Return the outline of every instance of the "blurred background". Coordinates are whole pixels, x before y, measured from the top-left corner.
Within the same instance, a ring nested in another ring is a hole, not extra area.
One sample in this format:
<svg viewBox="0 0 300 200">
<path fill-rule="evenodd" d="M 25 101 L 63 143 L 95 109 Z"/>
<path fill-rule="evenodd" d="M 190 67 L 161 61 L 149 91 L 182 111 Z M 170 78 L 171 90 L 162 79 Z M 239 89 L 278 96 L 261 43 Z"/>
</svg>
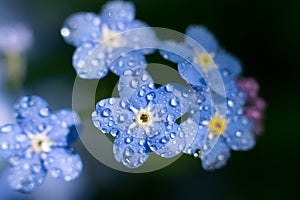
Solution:
<svg viewBox="0 0 300 200">
<path fill-rule="evenodd" d="M 200 161 L 192 157 L 184 156 L 165 168 L 158 171 L 142 174 L 133 174 L 116 171 L 102 164 L 92 157 L 79 141 L 75 144 L 75 148 L 81 156 L 84 162 L 84 171 L 82 175 L 76 182 L 66 183 L 48 177 L 44 185 L 34 193 L 24 195 L 9 189 L 5 180 L 6 174 L 5 170 L 6 164 L 2 162 L 1 166 L 0 193 L 0 200 L 21 199 L 55 199 L 59 200 L 96 199 L 151 199 L 228 199 L 232 200 L 245 199 L 297 199 L 300 175 L 300 154 L 299 101 L 299 82 L 300 12 L 300 0 L 277 1 L 241 0 L 211 0 L 207 1 L 201 0 L 135 0 L 137 18 L 147 23 L 151 26 L 173 29 L 184 33 L 186 27 L 191 24 L 201 24 L 208 27 L 214 34 L 224 48 L 238 57 L 243 63 L 245 76 L 254 76 L 261 85 L 260 96 L 266 99 L 268 104 L 265 121 L 265 131 L 262 136 L 258 137 L 256 146 L 253 150 L 246 152 L 233 152 L 227 166 L 214 172 L 206 172 L 202 170 Z M 76 74 L 72 66 L 71 59 L 75 48 L 65 43 L 60 35 L 60 28 L 67 17 L 76 12 L 98 12 L 103 4 L 108 1 L 100 0 L 75 0 L 71 1 L 63 0 L 0 0 L 0 22 L 5 23 L 11 20 L 23 22 L 32 32 L 31 45 L 25 50 L 21 49 L 18 55 L 11 55 L 11 52 L 2 52 L 0 59 L 0 79 L 1 83 L 0 100 L 0 113 L 1 125 L 13 121 L 11 109 L 18 98 L 25 94 L 33 94 L 41 96 L 46 99 L 54 110 L 72 106 L 72 88 Z M 7 69 L 1 63 L 13 56 L 19 56 L 17 66 L 26 66 L 26 70 L 16 69 L 18 73 L 10 72 L 21 81 L 11 83 L 6 80 Z M 113 85 L 117 82 L 117 77 L 110 73 L 107 77 L 100 81 L 101 87 L 109 89 L 100 92 L 102 97 L 108 97 Z"/>
</svg>

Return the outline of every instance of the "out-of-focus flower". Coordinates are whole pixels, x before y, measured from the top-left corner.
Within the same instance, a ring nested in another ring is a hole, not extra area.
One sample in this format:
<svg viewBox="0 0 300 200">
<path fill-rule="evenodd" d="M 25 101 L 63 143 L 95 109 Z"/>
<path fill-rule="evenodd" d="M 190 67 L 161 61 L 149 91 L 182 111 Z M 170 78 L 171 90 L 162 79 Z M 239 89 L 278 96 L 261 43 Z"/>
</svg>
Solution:
<svg viewBox="0 0 300 200">
<path fill-rule="evenodd" d="M 16 22 L 13 24 L 7 24 L 3 23 L 0 19 L 0 52 L 7 54 L 13 54 L 21 52 L 24 52 L 29 49 L 29 48 L 32 44 L 33 40 L 33 34 L 31 30 L 24 24 L 20 22 Z"/>
<path fill-rule="evenodd" d="M 264 113 L 266 108 L 266 104 L 265 100 L 258 96 L 259 86 L 258 82 L 253 78 L 252 77 L 246 78 L 248 77 L 242 77 L 238 79 L 238 86 L 246 93 L 248 98 L 247 97 L 246 105 L 244 111 L 245 116 L 246 116 L 253 121 L 254 127 L 254 132 L 256 135 L 260 135 L 264 130 L 263 120 L 264 118 Z"/>
<path fill-rule="evenodd" d="M 145 46 L 154 46 L 157 42 L 154 31 L 149 28 L 144 28 L 148 26 L 139 20 L 135 20 L 135 8 L 131 2 L 117 1 L 111 1 L 104 5 L 100 14 L 100 15 L 93 13 L 78 13 L 71 16 L 66 20 L 65 24 L 61 30 L 61 34 L 64 38 L 66 42 L 77 47 L 77 48 L 73 56 L 73 65 L 79 77 L 88 79 L 101 78 L 107 74 L 109 69 L 117 75 L 122 75 L 124 71 L 137 65 L 141 65 L 146 63 L 144 55 L 154 51 L 150 49 L 144 49 Z"/>
<path fill-rule="evenodd" d="M 3 59 L 5 69 L 4 72 L 6 76 L 6 81 L 8 84 L 8 86 L 14 89 L 18 89 L 22 84 L 24 79 L 26 68 L 25 54 L 28 49 L 32 46 L 33 40 L 33 33 L 31 29 L 27 26 L 25 22 L 17 19 L 22 17 L 21 16 L 17 17 L 18 12 L 14 11 L 11 7 L 7 7 L 6 2 L 0 2 L 0 51 L 1 57 L 4 57 L 4 61 Z"/>
<path fill-rule="evenodd" d="M 61 179 L 65 181 L 69 181 L 73 180 L 79 176 L 82 170 L 82 163 L 80 157 L 70 148 L 70 144 L 68 138 L 69 134 L 74 131 L 71 127 L 80 123 L 80 119 L 77 113 L 71 110 L 65 109 L 52 113 L 46 101 L 39 97 L 35 96 L 27 96 L 22 98 L 15 106 L 15 113 L 17 124 L 11 124 L 5 125 L 0 128 L 0 156 L 9 160 L 10 164 L 12 165 L 8 179 L 12 188 L 24 192 L 30 192 L 34 190 L 42 184 L 48 171 L 53 177 Z"/>
</svg>

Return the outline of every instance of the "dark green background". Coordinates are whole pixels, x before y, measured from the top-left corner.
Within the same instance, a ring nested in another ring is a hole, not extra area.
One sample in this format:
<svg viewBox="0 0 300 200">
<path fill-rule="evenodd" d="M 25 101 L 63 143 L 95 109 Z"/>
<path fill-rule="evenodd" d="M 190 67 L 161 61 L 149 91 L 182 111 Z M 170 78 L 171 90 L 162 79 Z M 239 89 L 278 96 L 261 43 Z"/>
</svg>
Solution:
<svg viewBox="0 0 300 200">
<path fill-rule="evenodd" d="M 182 157 L 170 166 L 159 171 L 145 174 L 128 174 L 116 171 L 105 166 L 93 159 L 83 148 L 79 147 L 81 153 L 87 163 L 84 174 L 88 175 L 88 185 L 85 194 L 85 199 L 109 198 L 132 199 L 156 198 L 175 199 L 297 199 L 300 175 L 299 154 L 300 141 L 299 104 L 299 88 L 298 84 L 300 35 L 300 0 L 272 1 L 254 0 L 250 1 L 232 0 L 185 0 L 181 1 L 163 0 L 135 0 L 138 18 L 146 22 L 151 26 L 162 27 L 184 32 L 187 25 L 194 24 L 201 24 L 206 26 L 215 34 L 222 46 L 240 58 L 244 67 L 244 75 L 256 77 L 261 85 L 260 95 L 266 99 L 268 103 L 265 122 L 266 130 L 263 136 L 259 137 L 255 148 L 248 152 L 234 152 L 226 167 L 215 172 L 206 172 L 201 169 L 200 161 L 189 157 Z M 28 66 L 28 72 L 24 87 L 30 90 L 48 78 L 63 78 L 72 86 L 75 77 L 75 73 L 71 65 L 71 58 L 75 48 L 66 44 L 58 33 L 60 29 L 64 19 L 75 12 L 84 11 L 98 12 L 100 8 L 106 1 L 100 0 L 41 0 L 27 0 L 20 4 L 15 5 L 35 31 L 36 42 L 29 55 Z M 103 79 L 100 83 L 108 87 L 116 81 L 116 77 Z M 101 178 L 102 174 L 111 177 L 108 182 Z M 55 95 L 55 91 L 49 91 L 49 96 Z M 21 2 L 14 0 L 10 2 Z"/>
</svg>

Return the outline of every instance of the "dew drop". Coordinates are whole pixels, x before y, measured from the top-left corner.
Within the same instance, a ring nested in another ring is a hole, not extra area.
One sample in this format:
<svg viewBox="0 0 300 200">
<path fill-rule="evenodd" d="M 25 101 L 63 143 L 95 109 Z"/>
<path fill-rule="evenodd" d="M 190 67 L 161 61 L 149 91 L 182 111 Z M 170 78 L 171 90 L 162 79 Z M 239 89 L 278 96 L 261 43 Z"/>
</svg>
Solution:
<svg viewBox="0 0 300 200">
<path fill-rule="evenodd" d="M 221 154 L 222 155 L 218 155 L 218 157 L 217 157 L 219 161 L 220 161 L 224 160 L 225 156 Z"/>
<path fill-rule="evenodd" d="M 165 90 L 168 92 L 173 92 L 174 88 L 174 86 L 170 84 L 168 84 L 165 86 Z"/>
<path fill-rule="evenodd" d="M 235 133 L 236 137 L 241 137 L 242 136 L 242 132 L 239 131 Z"/>
<path fill-rule="evenodd" d="M 125 121 L 126 117 L 126 115 L 125 114 L 121 114 L 118 119 L 118 122 L 121 123 Z"/>
<path fill-rule="evenodd" d="M 102 116 L 105 117 L 109 117 L 111 114 L 111 110 L 109 108 L 105 108 L 102 112 Z"/>
<path fill-rule="evenodd" d="M 153 92 L 149 92 L 151 93 L 148 93 L 146 97 L 148 99 L 146 100 L 152 101 L 156 96 L 157 95 Z"/>
<path fill-rule="evenodd" d="M 125 157 L 129 157 L 133 155 L 134 153 L 133 149 L 131 147 L 127 147 L 124 152 Z"/>
<path fill-rule="evenodd" d="M 145 94 L 146 93 L 144 89 L 141 89 L 138 94 L 140 97 L 143 97 Z"/>
<path fill-rule="evenodd" d="M 49 109 L 50 108 L 42 108 L 42 110 L 41 108 L 39 112 L 40 116 L 44 117 L 48 116 L 50 112 Z"/>
<path fill-rule="evenodd" d="M 140 139 L 142 140 L 139 140 L 139 145 L 142 146 L 145 144 L 145 140 L 144 139 Z"/>
<path fill-rule="evenodd" d="M 233 106 L 234 108 L 234 102 L 232 100 L 228 100 L 227 102 L 228 106 L 232 108 Z"/>
<path fill-rule="evenodd" d="M 64 27 L 63 27 L 60 32 L 63 37 L 68 37 L 70 34 L 70 30 L 68 28 Z"/>
<path fill-rule="evenodd" d="M 125 100 L 122 99 L 120 103 L 121 108 L 125 109 L 127 104 Z"/>
<path fill-rule="evenodd" d="M 66 175 L 64 178 L 65 182 L 66 180 L 67 182 L 72 180 L 72 177 L 70 175 Z"/>
<path fill-rule="evenodd" d="M 170 138 L 173 139 L 177 138 L 176 137 L 176 132 L 171 132 L 170 134 Z"/>
<path fill-rule="evenodd" d="M 142 79 L 142 81 L 146 81 L 149 77 L 147 74 L 143 74 Z"/>
<path fill-rule="evenodd" d="M 131 143 L 133 139 L 129 137 L 125 139 L 125 143 L 129 144 L 130 143 Z"/>
<path fill-rule="evenodd" d="M 7 133 L 11 132 L 13 127 L 10 125 L 5 125 L 7 126 L 3 126 L 1 129 L 1 132 L 6 133 Z"/>
<path fill-rule="evenodd" d="M 170 105 L 174 107 L 178 106 L 178 99 L 176 97 L 172 97 L 174 98 L 171 98 L 170 103 Z"/>
<path fill-rule="evenodd" d="M 7 150 L 9 147 L 9 143 L 6 141 L 5 141 L 1 143 L 1 149 L 3 150 Z"/>
<path fill-rule="evenodd" d="M 137 79 L 133 79 L 130 84 L 132 88 L 138 88 L 139 86 L 139 81 Z"/>
<path fill-rule="evenodd" d="M 110 98 L 109 100 L 109 104 L 112 105 L 116 103 L 116 100 L 114 98 Z"/>
</svg>

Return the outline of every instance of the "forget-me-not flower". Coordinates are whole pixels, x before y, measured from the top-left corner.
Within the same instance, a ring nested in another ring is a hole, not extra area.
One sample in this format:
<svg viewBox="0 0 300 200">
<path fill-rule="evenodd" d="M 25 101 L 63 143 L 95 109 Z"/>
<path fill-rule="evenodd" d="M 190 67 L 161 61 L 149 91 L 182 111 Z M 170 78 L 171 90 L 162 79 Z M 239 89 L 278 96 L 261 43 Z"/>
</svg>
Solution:
<svg viewBox="0 0 300 200">
<path fill-rule="evenodd" d="M 176 96 L 174 92 L 174 86 L 170 84 L 156 88 L 150 75 L 143 69 L 125 71 L 124 76 L 120 77 L 120 82 L 118 86 L 120 98 L 114 98 L 104 99 L 98 102 L 95 110 L 92 114 L 94 125 L 104 133 L 109 133 L 116 137 L 114 141 L 114 155 L 117 161 L 122 163 L 129 168 L 136 168 L 142 165 L 148 158 L 150 153 L 153 152 L 162 157 L 168 158 L 173 157 L 181 153 L 185 146 L 185 134 L 176 122 L 182 115 L 180 97 Z M 188 93 L 186 97 L 188 100 Z"/>
<path fill-rule="evenodd" d="M 186 121 L 190 121 L 189 123 L 185 123 L 181 125 L 184 131 L 194 131 L 196 127 L 198 127 L 198 131 L 194 140 L 185 153 L 189 154 L 193 154 L 195 157 L 199 157 L 202 161 L 202 167 L 206 170 L 214 170 L 223 167 L 227 162 L 230 156 L 230 149 L 237 151 L 245 151 L 251 149 L 255 144 L 255 139 L 253 133 L 253 124 L 251 120 L 244 116 L 234 113 L 224 116 L 215 111 L 209 120 L 202 120 L 200 124 L 198 124 L 190 118 Z"/>
<path fill-rule="evenodd" d="M 232 87 L 229 85 L 234 83 L 241 72 L 241 66 L 239 61 L 231 54 L 220 49 L 220 46 L 214 35 L 206 28 L 202 26 L 189 26 L 186 31 L 186 35 L 184 43 L 177 43 L 168 41 L 164 42 L 162 46 L 164 50 L 160 51 L 164 58 L 174 62 L 178 63 L 178 70 L 182 77 L 190 84 L 199 86 L 205 84 L 218 93 L 223 95 L 220 89 L 220 85 L 224 82 L 227 87 Z M 199 72 L 201 76 L 199 79 Z"/>
<path fill-rule="evenodd" d="M 57 111 L 52 113 L 46 101 L 39 97 L 35 96 L 24 96 L 15 106 L 15 114 L 17 124 L 11 124 L 5 125 L 0 128 L 0 156 L 9 160 L 11 167 L 8 179 L 12 188 L 24 192 L 30 192 L 34 190 L 42 184 L 47 173 L 55 177 L 67 181 L 75 180 L 80 174 L 82 170 L 82 162 L 79 155 L 74 152 L 70 147 L 70 134 L 74 134 L 74 126 L 80 124 L 80 119 L 77 113 L 68 109 Z"/>
<path fill-rule="evenodd" d="M 116 74 L 120 76 L 125 71 L 135 66 L 145 64 L 146 62 L 144 55 L 152 52 L 153 51 L 150 47 L 156 47 L 157 40 L 154 31 L 147 27 L 145 23 L 135 19 L 135 10 L 134 6 L 131 2 L 119 1 L 111 1 L 104 5 L 100 13 L 101 14 L 89 13 L 78 13 L 71 16 L 67 19 L 61 31 L 61 33 L 67 43 L 73 45 L 77 48 L 73 56 L 73 65 L 79 77 L 89 79 L 99 79 L 105 76 L 109 69 Z"/>
</svg>

